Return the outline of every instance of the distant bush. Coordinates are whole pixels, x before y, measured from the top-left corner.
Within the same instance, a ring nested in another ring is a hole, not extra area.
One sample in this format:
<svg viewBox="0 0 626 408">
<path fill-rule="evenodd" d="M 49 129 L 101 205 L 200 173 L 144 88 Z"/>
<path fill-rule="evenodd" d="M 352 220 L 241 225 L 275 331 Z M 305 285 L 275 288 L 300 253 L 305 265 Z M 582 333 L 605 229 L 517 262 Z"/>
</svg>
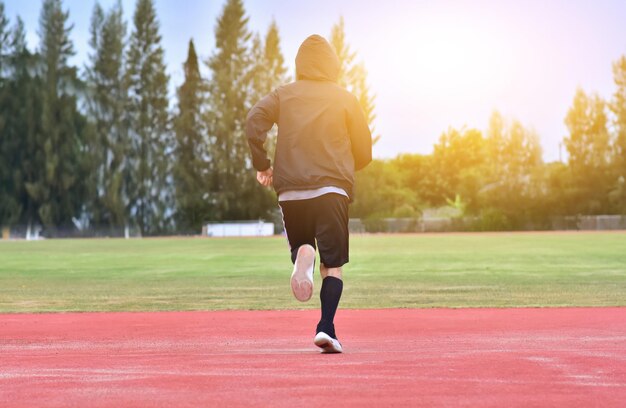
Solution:
<svg viewBox="0 0 626 408">
<path fill-rule="evenodd" d="M 372 233 L 383 232 L 387 232 L 388 228 L 387 225 L 387 221 L 383 218 L 373 216 L 362 220 L 366 232 Z"/>
<path fill-rule="evenodd" d="M 489 208 L 481 211 L 479 215 L 474 219 L 471 225 L 471 229 L 475 231 L 504 231 L 514 229 L 512 224 L 508 217 L 502 210 L 494 208 Z"/>
</svg>

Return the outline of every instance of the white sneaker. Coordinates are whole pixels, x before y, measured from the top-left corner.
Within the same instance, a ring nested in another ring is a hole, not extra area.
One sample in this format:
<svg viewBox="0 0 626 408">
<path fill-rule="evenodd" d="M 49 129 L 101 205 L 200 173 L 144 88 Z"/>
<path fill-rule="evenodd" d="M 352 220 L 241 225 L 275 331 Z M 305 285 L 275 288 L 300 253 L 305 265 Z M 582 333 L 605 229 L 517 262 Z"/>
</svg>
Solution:
<svg viewBox="0 0 626 408">
<path fill-rule="evenodd" d="M 295 264 L 291 277 L 291 285 L 293 293 L 297 300 L 304 302 L 308 301 L 312 297 L 313 289 L 313 275 L 315 260 L 315 249 L 310 245 L 306 244 L 299 247 Z"/>
<path fill-rule="evenodd" d="M 322 353 L 342 353 L 343 351 L 341 344 L 338 340 L 333 338 L 327 334 L 323 332 L 318 332 L 314 339 L 314 344 L 322 349 Z"/>
</svg>

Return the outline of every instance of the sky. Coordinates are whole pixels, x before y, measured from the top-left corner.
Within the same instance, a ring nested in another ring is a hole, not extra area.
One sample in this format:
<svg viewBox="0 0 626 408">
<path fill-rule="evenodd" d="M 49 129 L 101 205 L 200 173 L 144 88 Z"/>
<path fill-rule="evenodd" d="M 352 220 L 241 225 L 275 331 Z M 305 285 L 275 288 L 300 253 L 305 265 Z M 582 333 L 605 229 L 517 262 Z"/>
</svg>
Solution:
<svg viewBox="0 0 626 408">
<path fill-rule="evenodd" d="M 292 74 L 298 45 L 309 35 L 316 33 L 328 37 L 332 27 L 343 15 L 348 44 L 367 68 L 370 87 L 376 98 L 375 132 L 382 137 L 374 147 L 374 157 L 390 158 L 402 153 L 429 154 L 442 133 L 451 127 L 486 129 L 491 113 L 496 109 L 508 120 L 518 120 L 539 134 L 546 161 L 559 160 L 560 143 L 567 132 L 564 119 L 578 87 L 609 99 L 615 90 L 612 78 L 612 63 L 626 53 L 626 0 L 526 0 L 476 0 L 472 1 L 438 0 L 319 0 L 312 2 L 281 0 L 244 0 L 250 29 L 263 35 L 273 18 L 278 23 L 283 52 Z M 186 57 L 188 40 L 193 37 L 199 56 L 205 61 L 214 51 L 214 29 L 225 0 L 155 0 L 172 91 L 183 82 L 182 64 Z M 89 52 L 88 41 L 89 22 L 95 0 L 63 0 L 64 8 L 69 10 L 76 56 L 70 61 L 82 68 Z M 26 24 L 29 46 L 38 47 L 38 22 L 41 0 L 5 0 L 6 14 L 12 21 L 19 14 Z M 125 15 L 131 31 L 135 0 L 122 0 Z M 99 0 L 107 10 L 116 0 Z"/>
</svg>

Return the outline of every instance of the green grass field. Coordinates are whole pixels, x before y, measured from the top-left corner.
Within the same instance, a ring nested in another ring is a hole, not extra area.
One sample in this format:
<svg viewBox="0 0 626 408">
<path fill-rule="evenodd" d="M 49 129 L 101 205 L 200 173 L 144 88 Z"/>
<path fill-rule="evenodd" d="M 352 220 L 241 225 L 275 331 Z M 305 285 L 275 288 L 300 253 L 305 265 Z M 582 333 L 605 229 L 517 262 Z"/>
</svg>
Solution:
<svg viewBox="0 0 626 408">
<path fill-rule="evenodd" d="M 309 303 L 298 303 L 291 295 L 289 281 L 291 270 L 286 241 L 283 237 L 207 239 L 201 238 L 51 240 L 34 242 L 16 241 L 0 241 L 0 312 L 184 310 L 318 308 L 317 296 L 320 282 L 317 274 L 315 298 Z M 508 233 L 488 234 L 356 235 L 351 238 L 351 263 L 344 268 L 345 287 L 341 307 L 355 308 L 418 307 L 605 306 L 626 306 L 626 232 L 615 233 Z"/>
</svg>

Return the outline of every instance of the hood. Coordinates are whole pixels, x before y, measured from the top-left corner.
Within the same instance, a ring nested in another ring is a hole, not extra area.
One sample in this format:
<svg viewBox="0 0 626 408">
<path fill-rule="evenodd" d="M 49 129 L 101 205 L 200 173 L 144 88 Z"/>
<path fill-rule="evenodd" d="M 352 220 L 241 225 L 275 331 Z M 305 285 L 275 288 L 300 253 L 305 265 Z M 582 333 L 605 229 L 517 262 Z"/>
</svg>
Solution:
<svg viewBox="0 0 626 408">
<path fill-rule="evenodd" d="M 296 79 L 304 79 L 337 82 L 339 71 L 339 60 L 335 52 L 329 43 L 322 36 L 316 35 L 311 35 L 301 44 L 296 57 Z"/>
</svg>

